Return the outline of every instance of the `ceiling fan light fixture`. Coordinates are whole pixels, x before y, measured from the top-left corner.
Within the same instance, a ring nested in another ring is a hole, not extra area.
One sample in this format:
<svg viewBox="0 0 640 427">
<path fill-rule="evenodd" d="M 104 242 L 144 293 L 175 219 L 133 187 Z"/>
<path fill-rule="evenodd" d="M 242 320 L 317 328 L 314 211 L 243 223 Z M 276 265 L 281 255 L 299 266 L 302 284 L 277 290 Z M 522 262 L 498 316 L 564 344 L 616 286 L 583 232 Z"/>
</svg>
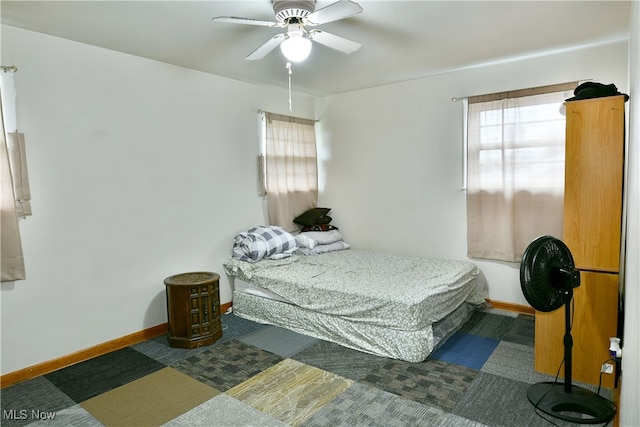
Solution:
<svg viewBox="0 0 640 427">
<path fill-rule="evenodd" d="M 316 0 L 271 0 L 277 22 L 229 16 L 219 16 L 211 19 L 216 22 L 229 23 L 269 27 L 288 28 L 285 33 L 276 34 L 248 55 L 245 59 L 250 61 L 262 59 L 279 45 L 288 63 L 304 61 L 310 54 L 312 47 L 312 42 L 320 44 L 345 54 L 350 54 L 358 50 L 361 46 L 360 44 L 318 29 L 307 32 L 306 26 L 312 27 L 349 18 L 362 12 L 362 7 L 353 0 L 339 0 L 326 6 L 316 10 Z"/>
<path fill-rule="evenodd" d="M 302 33 L 292 33 L 290 32 L 285 40 L 280 45 L 281 51 L 288 60 L 292 62 L 300 62 L 305 60 L 310 54 L 312 47 L 312 41 L 302 35 Z"/>
</svg>

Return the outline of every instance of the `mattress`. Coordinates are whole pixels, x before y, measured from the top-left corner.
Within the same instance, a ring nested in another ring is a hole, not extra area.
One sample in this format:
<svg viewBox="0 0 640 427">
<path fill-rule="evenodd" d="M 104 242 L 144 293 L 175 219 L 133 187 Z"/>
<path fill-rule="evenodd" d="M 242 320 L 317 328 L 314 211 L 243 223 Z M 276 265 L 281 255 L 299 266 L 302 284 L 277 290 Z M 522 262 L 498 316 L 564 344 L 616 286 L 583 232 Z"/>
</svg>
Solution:
<svg viewBox="0 0 640 427">
<path fill-rule="evenodd" d="M 319 313 L 341 319 L 347 322 L 402 331 L 421 331 L 451 313 L 463 303 L 484 304 L 484 281 L 476 265 L 465 261 L 445 260 L 352 249 L 311 256 L 295 256 L 279 260 L 263 260 L 254 264 L 231 258 L 224 266 L 228 274 L 259 287 L 278 296 L 280 300 L 311 312 Z"/>
<path fill-rule="evenodd" d="M 467 303 L 463 303 L 440 321 L 419 330 L 409 331 L 398 330 L 380 326 L 364 324 L 347 320 L 342 318 L 305 309 L 284 301 L 272 299 L 257 295 L 260 291 L 250 293 L 244 292 L 248 289 L 241 286 L 234 291 L 233 311 L 237 316 L 256 322 L 277 326 L 320 339 L 333 342 L 348 348 L 380 356 L 412 362 L 420 362 L 424 360 L 466 322 L 473 313 L 475 306 Z"/>
<path fill-rule="evenodd" d="M 291 303 L 289 301 L 274 292 L 268 290 L 254 284 L 245 282 L 245 281 L 236 279 L 232 277 L 231 284 L 232 282 L 232 291 L 235 292 L 235 291 L 244 293 L 265 298 L 277 301 L 286 302 Z"/>
</svg>

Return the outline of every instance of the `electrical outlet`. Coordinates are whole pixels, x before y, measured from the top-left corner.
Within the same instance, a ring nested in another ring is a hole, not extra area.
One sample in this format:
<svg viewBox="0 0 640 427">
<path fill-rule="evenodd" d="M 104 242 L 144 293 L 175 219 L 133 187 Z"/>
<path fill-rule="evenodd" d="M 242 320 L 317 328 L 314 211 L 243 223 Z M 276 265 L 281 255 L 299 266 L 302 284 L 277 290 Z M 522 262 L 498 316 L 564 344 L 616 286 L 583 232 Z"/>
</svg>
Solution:
<svg viewBox="0 0 640 427">
<path fill-rule="evenodd" d="M 608 363 L 605 363 L 602 365 L 601 372 L 608 374 L 612 374 L 614 369 L 614 367 L 612 364 Z"/>
</svg>

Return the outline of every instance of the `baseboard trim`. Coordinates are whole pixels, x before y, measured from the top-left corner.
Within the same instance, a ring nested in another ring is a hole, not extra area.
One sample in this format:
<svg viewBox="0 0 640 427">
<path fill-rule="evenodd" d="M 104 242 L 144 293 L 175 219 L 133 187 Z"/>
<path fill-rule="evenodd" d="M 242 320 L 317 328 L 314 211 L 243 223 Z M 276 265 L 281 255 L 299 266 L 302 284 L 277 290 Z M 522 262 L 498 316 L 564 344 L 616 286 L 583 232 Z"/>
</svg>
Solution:
<svg viewBox="0 0 640 427">
<path fill-rule="evenodd" d="M 4 388 L 63 368 L 74 364 L 79 363 L 104 354 L 127 347 L 154 337 L 160 336 L 168 331 L 168 324 L 164 323 L 132 334 L 109 341 L 65 356 L 28 367 L 20 370 L 5 374 L 0 377 L 0 388 Z M 220 313 L 226 313 L 232 306 L 232 302 L 228 302 L 220 305 Z"/>
<path fill-rule="evenodd" d="M 220 305 L 220 313 L 223 314 L 227 313 L 228 310 L 232 308 L 232 302 L 228 302 Z"/>
<path fill-rule="evenodd" d="M 526 314 L 535 315 L 535 309 L 527 305 L 523 305 L 493 300 L 487 299 L 486 301 L 494 308 L 514 312 Z"/>
<path fill-rule="evenodd" d="M 169 324 L 165 323 L 147 329 L 112 340 L 59 358 L 37 364 L 20 370 L 5 374 L 0 377 L 0 388 L 4 388 L 57 370 L 110 352 L 115 351 L 163 334 L 167 332 Z"/>
</svg>

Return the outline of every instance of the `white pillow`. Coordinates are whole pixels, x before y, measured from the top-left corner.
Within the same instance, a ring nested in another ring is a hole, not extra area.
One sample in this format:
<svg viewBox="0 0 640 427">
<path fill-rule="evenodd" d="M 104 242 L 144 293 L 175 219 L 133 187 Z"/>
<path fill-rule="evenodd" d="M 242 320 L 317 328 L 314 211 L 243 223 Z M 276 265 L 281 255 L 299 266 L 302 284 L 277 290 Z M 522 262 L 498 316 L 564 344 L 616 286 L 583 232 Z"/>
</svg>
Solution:
<svg viewBox="0 0 640 427">
<path fill-rule="evenodd" d="M 318 243 L 318 242 L 310 237 L 305 235 L 304 233 L 301 233 L 294 236 L 297 242 L 300 247 L 312 249 L 319 244 Z"/>
<path fill-rule="evenodd" d="M 303 235 L 317 242 L 315 244 L 328 244 L 343 240 L 343 238 L 339 230 L 331 230 L 327 231 L 314 231 L 302 232 L 297 235 Z"/>
<path fill-rule="evenodd" d="M 323 244 L 315 246 L 313 249 L 305 248 L 298 248 L 297 253 L 308 255 L 316 255 L 324 253 L 349 249 L 351 245 L 341 240 L 339 241 L 328 244 Z"/>
</svg>

